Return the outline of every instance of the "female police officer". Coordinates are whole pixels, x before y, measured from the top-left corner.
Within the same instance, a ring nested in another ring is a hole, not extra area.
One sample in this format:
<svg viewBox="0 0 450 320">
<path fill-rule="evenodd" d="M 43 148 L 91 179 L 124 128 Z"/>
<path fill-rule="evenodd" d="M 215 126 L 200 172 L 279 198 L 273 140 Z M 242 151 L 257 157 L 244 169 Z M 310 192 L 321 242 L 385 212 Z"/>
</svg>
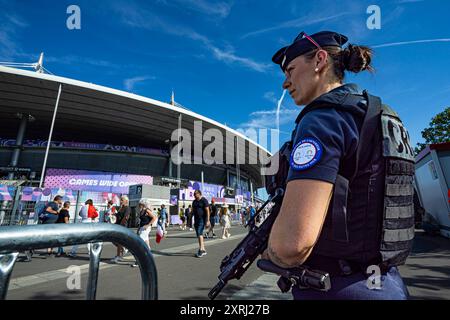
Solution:
<svg viewBox="0 0 450 320">
<path fill-rule="evenodd" d="M 287 175 L 287 184 L 281 209 L 271 231 L 267 253 L 269 260 L 282 267 L 289 268 L 300 264 L 328 272 L 331 277 L 331 290 L 327 292 L 295 287 L 293 293 L 295 299 L 407 299 L 407 291 L 396 267 L 404 262 L 410 251 L 414 232 L 411 206 L 412 202 L 413 156 L 408 135 L 396 113 L 377 98 L 359 90 L 355 84 L 343 84 L 345 70 L 357 73 L 365 70 L 372 71 L 371 62 L 372 52 L 368 47 L 349 45 L 343 48 L 348 39 L 343 35 L 333 32 L 320 32 L 310 36 L 302 32 L 290 46 L 281 49 L 273 56 L 273 61 L 281 66 L 286 78 L 283 84 L 297 105 L 306 105 L 297 119 L 289 151 L 289 171 Z M 380 281 L 372 282 L 372 272 L 378 273 Z"/>
</svg>

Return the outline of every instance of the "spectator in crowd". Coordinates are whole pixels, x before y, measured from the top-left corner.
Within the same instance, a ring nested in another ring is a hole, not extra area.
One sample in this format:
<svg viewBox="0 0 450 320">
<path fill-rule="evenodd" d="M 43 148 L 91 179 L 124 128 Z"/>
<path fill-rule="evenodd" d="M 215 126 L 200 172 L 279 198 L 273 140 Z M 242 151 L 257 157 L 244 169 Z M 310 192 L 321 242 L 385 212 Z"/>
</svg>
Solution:
<svg viewBox="0 0 450 320">
<path fill-rule="evenodd" d="M 240 207 L 236 207 L 236 218 L 239 224 L 243 223 L 242 222 L 242 218 L 241 209 L 238 208 Z"/>
<path fill-rule="evenodd" d="M 185 207 L 184 205 L 180 211 L 180 219 L 182 223 L 180 227 L 181 230 L 185 230 L 186 228 L 186 220 L 185 211 Z"/>
<path fill-rule="evenodd" d="M 150 199 L 141 199 L 139 202 L 139 227 L 137 232 L 140 238 L 148 245 L 149 249 L 151 249 L 149 238 L 152 226 L 156 222 L 158 218 L 153 212 L 151 208 L 151 203 Z M 135 262 L 132 266 L 136 267 L 138 266 Z"/>
<path fill-rule="evenodd" d="M 231 220 L 230 215 L 228 210 L 228 206 L 226 203 L 222 208 L 221 212 L 220 213 L 220 223 L 222 227 L 222 239 L 225 239 L 230 237 L 232 235 L 229 233 L 229 229 L 231 228 Z"/>
<path fill-rule="evenodd" d="M 94 223 L 92 222 L 98 222 L 98 219 L 99 215 L 97 210 L 93 204 L 93 200 L 91 199 L 89 199 L 88 208 L 88 222 Z"/>
<path fill-rule="evenodd" d="M 158 221 L 163 229 L 164 236 L 165 235 L 167 234 L 167 232 L 168 214 L 164 204 L 162 204 L 161 207 L 159 221 Z"/>
<path fill-rule="evenodd" d="M 199 245 L 199 249 L 195 257 L 204 257 L 207 253 L 205 249 L 204 243 L 203 234 L 205 228 L 209 228 L 210 224 L 210 217 L 209 204 L 206 198 L 203 197 L 200 190 L 195 190 L 194 195 L 195 199 L 192 204 L 192 211 L 194 219 L 194 226 L 198 240 Z"/>
<path fill-rule="evenodd" d="M 208 231 L 205 236 L 206 238 L 211 237 L 213 238 L 217 236 L 216 235 L 214 232 L 214 228 L 216 221 L 218 208 L 216 204 L 214 199 L 211 200 L 210 211 L 210 227 L 208 230 Z"/>
<path fill-rule="evenodd" d="M 126 196 L 121 196 L 120 201 L 120 205 L 121 205 L 116 215 L 117 219 L 116 220 L 116 224 L 126 227 L 127 227 L 128 223 L 128 220 L 131 214 L 131 209 L 129 206 L 129 198 Z M 110 261 L 113 263 L 117 263 L 123 259 L 123 257 L 128 251 L 127 249 L 118 244 L 115 244 L 117 248 L 116 256 Z"/>
<path fill-rule="evenodd" d="M 56 222 L 57 223 L 63 223 L 68 224 L 69 222 L 70 216 L 69 211 L 71 203 L 69 201 L 65 201 L 67 202 L 64 202 L 63 207 L 59 212 L 58 218 Z M 65 254 L 64 249 L 63 247 L 59 247 L 56 256 L 59 257 Z"/>
<path fill-rule="evenodd" d="M 248 208 L 247 215 L 247 219 L 248 231 L 252 230 L 256 223 L 255 214 L 256 216 L 256 211 L 253 204 L 251 204 Z"/>
<path fill-rule="evenodd" d="M 114 202 L 111 200 L 109 200 L 107 204 L 107 207 L 104 214 L 104 218 L 103 221 L 109 223 L 113 223 L 113 225 L 116 221 L 116 215 L 115 217 L 116 211 L 116 207 L 114 206 Z"/>
<path fill-rule="evenodd" d="M 253 219 L 256 213 L 256 210 L 253 204 L 251 204 L 250 207 L 250 218 Z"/>
<path fill-rule="evenodd" d="M 62 196 L 58 195 L 54 197 L 53 201 L 49 202 L 44 208 L 42 214 L 41 212 L 40 218 L 42 222 L 42 224 L 55 224 L 58 219 L 59 213 L 63 200 Z M 49 256 L 54 253 L 53 252 L 53 248 L 48 248 L 47 251 L 47 255 Z"/>
<path fill-rule="evenodd" d="M 246 222 L 247 211 L 245 207 L 244 206 L 241 210 L 241 225 L 245 226 Z"/>
<path fill-rule="evenodd" d="M 81 208 L 79 212 L 79 215 L 81 219 L 81 223 L 93 223 L 98 216 L 98 213 L 96 209 L 93 204 L 93 200 L 89 198 Z M 79 245 L 74 245 L 71 250 L 68 256 L 73 258 L 76 257 Z M 87 247 L 89 253 L 90 250 L 90 245 L 88 242 Z"/>
<path fill-rule="evenodd" d="M 59 211 L 61 207 L 63 200 L 62 196 L 58 195 L 54 197 L 53 201 L 50 202 L 46 204 L 46 205 L 43 209 L 43 213 L 41 213 L 40 218 L 42 222 L 42 224 L 54 224 L 58 219 Z"/>
<path fill-rule="evenodd" d="M 189 205 L 185 212 L 185 216 L 187 221 L 187 226 L 189 229 L 189 231 L 192 231 L 192 220 L 193 214 L 192 207 L 193 206 Z"/>
</svg>

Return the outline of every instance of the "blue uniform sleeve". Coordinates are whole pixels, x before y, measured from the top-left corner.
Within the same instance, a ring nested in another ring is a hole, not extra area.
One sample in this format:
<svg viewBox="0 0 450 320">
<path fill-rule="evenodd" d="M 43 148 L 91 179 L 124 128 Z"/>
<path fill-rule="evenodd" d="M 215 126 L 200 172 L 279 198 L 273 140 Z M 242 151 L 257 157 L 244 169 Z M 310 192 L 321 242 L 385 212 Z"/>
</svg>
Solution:
<svg viewBox="0 0 450 320">
<path fill-rule="evenodd" d="M 334 184 L 343 158 L 347 154 L 356 150 L 358 139 L 358 129 L 352 117 L 349 113 L 344 114 L 332 108 L 313 110 L 303 117 L 297 127 L 296 134 L 294 140 L 290 160 L 290 166 L 287 181 L 302 179 L 308 179 L 326 181 Z"/>
</svg>

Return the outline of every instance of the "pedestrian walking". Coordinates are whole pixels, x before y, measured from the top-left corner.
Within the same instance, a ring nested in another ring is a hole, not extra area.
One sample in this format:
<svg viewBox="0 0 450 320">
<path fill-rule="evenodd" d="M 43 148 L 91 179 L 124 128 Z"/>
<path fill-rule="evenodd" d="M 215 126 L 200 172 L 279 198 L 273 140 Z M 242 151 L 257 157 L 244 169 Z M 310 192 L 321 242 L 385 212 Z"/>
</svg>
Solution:
<svg viewBox="0 0 450 320">
<path fill-rule="evenodd" d="M 189 231 L 192 231 L 192 218 L 193 216 L 192 207 L 193 206 L 189 205 L 185 212 L 185 216 L 187 221 L 187 226 L 189 229 Z"/>
<path fill-rule="evenodd" d="M 104 213 L 104 217 L 103 221 L 107 223 L 110 223 L 115 224 L 116 220 L 116 216 L 115 215 L 117 211 L 116 212 L 116 207 L 114 206 L 114 202 L 111 200 L 109 200 L 107 204 L 107 207 Z"/>
<path fill-rule="evenodd" d="M 161 205 L 159 220 L 158 221 L 160 224 L 163 230 L 163 234 L 165 235 L 167 234 L 167 230 L 168 214 L 164 204 Z"/>
<path fill-rule="evenodd" d="M 185 212 L 185 208 L 183 205 L 183 207 L 180 211 L 180 219 L 182 223 L 180 227 L 181 230 L 185 230 L 186 228 L 186 219 Z"/>
<path fill-rule="evenodd" d="M 96 208 L 94 207 L 92 199 L 88 199 L 82 207 L 79 212 L 79 215 L 81 219 L 81 223 L 92 223 L 96 221 L 95 219 L 98 217 L 98 213 Z M 66 255 L 73 258 L 76 257 L 78 248 L 79 248 L 79 245 L 74 245 L 71 250 L 69 254 Z M 88 253 L 90 250 L 91 245 L 88 242 L 87 247 Z"/>
<path fill-rule="evenodd" d="M 242 207 L 241 212 L 241 225 L 244 226 L 245 226 L 246 222 L 247 211 L 245 207 Z"/>
<path fill-rule="evenodd" d="M 126 195 L 120 197 L 120 205 L 121 205 L 116 215 L 117 218 L 115 223 L 124 227 L 127 227 L 128 221 L 131 214 L 131 209 L 129 206 L 129 199 Z M 123 257 L 128 251 L 127 249 L 118 244 L 114 244 L 117 248 L 116 252 L 116 256 L 112 259 L 111 260 L 112 263 L 117 263 L 123 259 Z"/>
<path fill-rule="evenodd" d="M 225 204 L 222 208 L 221 212 L 220 213 L 220 224 L 222 227 L 222 239 L 226 239 L 230 237 L 231 235 L 229 232 L 230 227 L 231 229 L 231 220 L 228 208 L 229 208 L 227 204 Z"/>
<path fill-rule="evenodd" d="M 57 224 L 62 223 L 68 224 L 69 223 L 70 215 L 69 211 L 71 203 L 69 201 L 65 201 L 62 208 L 59 212 L 58 218 L 56 222 Z M 56 255 L 58 257 L 65 254 L 64 249 L 63 247 L 59 247 Z"/>
<path fill-rule="evenodd" d="M 152 227 L 152 225 L 156 222 L 158 218 L 151 208 L 151 203 L 150 199 L 141 199 L 139 202 L 139 227 L 137 233 L 142 240 L 148 245 L 149 249 L 151 249 L 150 242 L 149 238 Z M 138 266 L 135 262 L 132 266 L 136 267 Z"/>
<path fill-rule="evenodd" d="M 216 223 L 218 208 L 216 204 L 214 199 L 211 200 L 210 211 L 210 227 L 207 232 L 206 234 L 206 238 L 212 237 L 212 238 L 216 237 L 216 234 L 214 232 L 214 227 Z"/>
<path fill-rule="evenodd" d="M 58 195 L 54 197 L 53 201 L 49 202 L 43 209 L 43 210 L 39 216 L 40 221 L 44 224 L 54 224 L 58 220 L 59 212 L 60 211 L 63 200 L 62 196 Z M 47 255 L 49 256 L 54 253 L 53 252 L 53 248 L 48 248 L 47 251 Z"/>
<path fill-rule="evenodd" d="M 209 228 L 210 224 L 210 217 L 209 204 L 206 198 L 203 197 L 200 190 L 195 190 L 194 195 L 195 199 L 192 204 L 192 211 L 194 219 L 194 226 L 198 240 L 199 245 L 199 249 L 195 257 L 204 257 L 207 253 L 205 249 L 204 242 L 203 233 L 205 228 Z"/>
</svg>

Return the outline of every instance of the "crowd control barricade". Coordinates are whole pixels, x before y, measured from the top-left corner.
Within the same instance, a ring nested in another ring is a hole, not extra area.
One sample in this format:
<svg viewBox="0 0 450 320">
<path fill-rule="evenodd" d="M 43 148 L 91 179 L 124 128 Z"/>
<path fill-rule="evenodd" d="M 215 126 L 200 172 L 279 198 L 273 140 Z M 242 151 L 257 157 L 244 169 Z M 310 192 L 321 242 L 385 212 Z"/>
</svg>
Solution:
<svg viewBox="0 0 450 320">
<path fill-rule="evenodd" d="M 157 269 L 152 254 L 145 242 L 129 229 L 118 225 L 103 223 L 101 224 L 59 224 L 0 227 L 0 300 L 6 299 L 11 274 L 19 252 L 29 250 L 59 247 L 90 243 L 90 254 L 89 275 L 87 287 L 87 300 L 95 300 L 96 296 L 98 275 L 100 264 L 100 256 L 104 242 L 113 242 L 127 248 L 134 256 L 139 266 L 142 280 L 142 292 L 141 296 L 143 300 L 157 300 Z"/>
</svg>

